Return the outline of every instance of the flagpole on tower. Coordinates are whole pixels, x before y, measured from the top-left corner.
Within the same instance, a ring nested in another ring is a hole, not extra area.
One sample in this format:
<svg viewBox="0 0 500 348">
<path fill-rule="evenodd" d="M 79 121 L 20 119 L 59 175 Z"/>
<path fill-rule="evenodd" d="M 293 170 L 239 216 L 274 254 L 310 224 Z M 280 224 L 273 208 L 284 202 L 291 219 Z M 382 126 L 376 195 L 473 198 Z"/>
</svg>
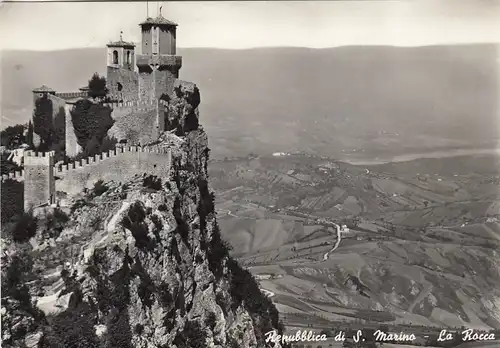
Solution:
<svg viewBox="0 0 500 348">
<path fill-rule="evenodd" d="M 147 14 L 146 18 L 149 18 L 149 3 L 147 0 L 146 3 Z"/>
</svg>

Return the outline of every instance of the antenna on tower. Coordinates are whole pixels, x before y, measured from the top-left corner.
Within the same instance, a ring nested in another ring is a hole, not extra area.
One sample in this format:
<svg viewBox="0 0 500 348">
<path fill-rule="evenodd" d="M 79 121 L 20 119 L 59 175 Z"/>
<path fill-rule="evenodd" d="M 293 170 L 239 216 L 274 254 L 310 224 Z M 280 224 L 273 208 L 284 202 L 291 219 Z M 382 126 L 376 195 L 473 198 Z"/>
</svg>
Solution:
<svg viewBox="0 0 500 348">
<path fill-rule="evenodd" d="M 122 35 L 123 37 L 123 31 L 120 31 L 120 41 L 123 41 Z"/>
</svg>

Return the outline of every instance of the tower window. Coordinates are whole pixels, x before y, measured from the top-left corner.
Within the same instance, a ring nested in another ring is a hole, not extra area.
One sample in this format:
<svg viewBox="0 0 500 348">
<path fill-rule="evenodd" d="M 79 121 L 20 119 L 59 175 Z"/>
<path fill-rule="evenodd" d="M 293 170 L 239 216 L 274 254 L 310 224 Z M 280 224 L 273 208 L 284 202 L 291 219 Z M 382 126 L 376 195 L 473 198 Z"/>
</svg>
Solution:
<svg viewBox="0 0 500 348">
<path fill-rule="evenodd" d="M 118 53 L 115 49 L 113 52 L 113 64 L 118 64 Z"/>
<path fill-rule="evenodd" d="M 122 91 L 123 86 L 122 85 L 122 84 L 118 82 L 117 85 L 117 87 L 118 91 Z"/>
<path fill-rule="evenodd" d="M 127 64 L 131 64 L 131 53 L 129 50 L 127 53 Z"/>
</svg>

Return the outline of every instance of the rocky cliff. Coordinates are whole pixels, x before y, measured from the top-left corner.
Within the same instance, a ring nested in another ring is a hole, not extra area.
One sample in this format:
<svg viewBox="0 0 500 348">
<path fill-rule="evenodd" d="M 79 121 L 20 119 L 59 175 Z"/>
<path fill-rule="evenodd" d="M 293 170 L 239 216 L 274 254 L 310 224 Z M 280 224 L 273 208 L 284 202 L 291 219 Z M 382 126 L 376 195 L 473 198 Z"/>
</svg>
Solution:
<svg viewBox="0 0 500 348">
<path fill-rule="evenodd" d="M 140 348 L 253 347 L 279 347 L 265 341 L 264 333 L 276 329 L 281 330 L 277 311 L 271 301 L 261 293 L 253 277 L 229 256 L 227 245 L 221 238 L 214 209 L 214 198 L 208 181 L 207 164 L 209 153 L 207 136 L 201 127 L 183 127 L 193 124 L 193 99 L 191 93 L 179 93 L 169 102 L 176 111 L 180 128 L 164 133 L 156 145 L 172 148 L 172 165 L 169 172 L 157 177 L 145 174 L 127 182 L 97 183 L 93 190 L 74 198 L 66 213 L 48 210 L 37 215 L 37 236 L 25 244 L 13 243 L 6 244 L 2 272 L 2 314 L 3 318 L 2 337 L 5 347 L 92 347 Z M 60 223 L 54 223 L 57 216 L 69 216 Z"/>
</svg>

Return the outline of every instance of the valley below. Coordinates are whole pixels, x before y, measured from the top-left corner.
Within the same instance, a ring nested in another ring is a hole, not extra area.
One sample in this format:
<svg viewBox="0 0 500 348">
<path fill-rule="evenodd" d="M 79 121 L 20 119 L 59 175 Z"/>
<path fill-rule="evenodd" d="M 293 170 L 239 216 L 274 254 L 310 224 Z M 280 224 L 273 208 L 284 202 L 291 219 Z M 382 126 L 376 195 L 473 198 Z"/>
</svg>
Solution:
<svg viewBox="0 0 500 348">
<path fill-rule="evenodd" d="M 212 185 L 216 191 L 216 204 L 222 235 L 233 246 L 232 254 L 257 277 L 262 289 L 273 299 L 286 326 L 298 328 L 312 327 L 316 329 L 358 325 L 422 328 L 467 328 L 487 330 L 500 328 L 500 203 L 498 199 L 500 192 L 500 160 L 493 151 L 451 157 L 415 159 L 411 161 L 356 165 L 315 156 L 287 155 L 260 157 L 255 156 L 212 161 L 209 166 Z"/>
</svg>

